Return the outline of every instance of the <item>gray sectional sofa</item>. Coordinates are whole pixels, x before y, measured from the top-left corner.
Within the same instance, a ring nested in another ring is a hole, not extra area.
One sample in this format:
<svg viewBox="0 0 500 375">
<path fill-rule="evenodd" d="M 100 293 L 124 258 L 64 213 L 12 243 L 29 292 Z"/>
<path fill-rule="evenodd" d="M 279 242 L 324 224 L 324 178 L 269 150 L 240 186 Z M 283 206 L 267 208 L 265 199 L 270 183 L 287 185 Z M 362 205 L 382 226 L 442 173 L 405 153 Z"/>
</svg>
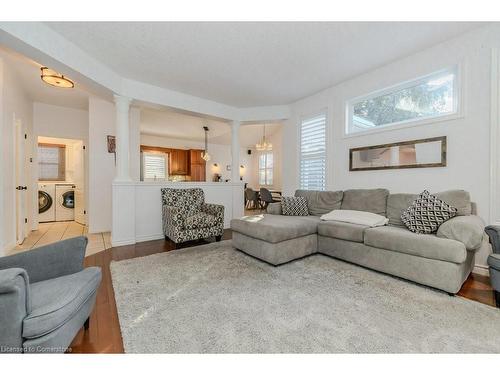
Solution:
<svg viewBox="0 0 500 375">
<path fill-rule="evenodd" d="M 474 266 L 474 254 L 487 241 L 484 232 L 484 223 L 476 214 L 475 206 L 471 201 L 468 192 L 461 190 L 446 191 L 435 195 L 458 209 L 458 215 L 441 225 L 435 235 L 416 234 L 407 230 L 401 220 L 401 214 L 417 196 L 413 194 L 391 194 L 385 189 L 357 189 L 331 192 L 297 190 L 295 195 L 305 197 L 308 204 L 309 216 L 281 216 L 281 203 L 275 203 L 268 206 L 267 214 L 242 217 L 231 221 L 233 247 L 273 265 L 279 265 L 315 253 L 321 253 L 369 268 L 443 290 L 451 294 L 458 292 Z M 386 216 L 389 220 L 388 226 L 370 227 L 342 222 L 320 220 L 320 216 L 335 209 L 344 209 L 366 211 Z"/>
</svg>

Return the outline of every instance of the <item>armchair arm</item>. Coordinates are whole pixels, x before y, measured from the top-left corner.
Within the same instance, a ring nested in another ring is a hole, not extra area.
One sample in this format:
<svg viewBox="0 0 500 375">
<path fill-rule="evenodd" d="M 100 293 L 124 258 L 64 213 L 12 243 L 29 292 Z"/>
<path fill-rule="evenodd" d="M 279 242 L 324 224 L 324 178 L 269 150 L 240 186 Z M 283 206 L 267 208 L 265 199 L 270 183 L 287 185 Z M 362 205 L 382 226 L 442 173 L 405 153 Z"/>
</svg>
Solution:
<svg viewBox="0 0 500 375">
<path fill-rule="evenodd" d="M 224 206 L 222 205 L 215 204 L 203 203 L 201 207 L 201 210 L 206 213 L 214 216 L 218 218 L 222 222 L 223 222 L 224 216 Z"/>
<path fill-rule="evenodd" d="M 500 226 L 492 225 L 488 225 L 485 229 L 486 234 L 489 236 L 489 239 L 492 246 L 493 252 L 493 253 L 500 254 Z"/>
<path fill-rule="evenodd" d="M 485 225 L 483 221 L 479 216 L 473 215 L 467 215 L 465 216 L 457 216 L 443 223 L 438 229 L 437 234 L 436 232 L 437 237 L 452 239 L 463 243 L 467 250 L 475 250 L 482 246 Z"/>
<path fill-rule="evenodd" d="M 22 352 L 22 330 L 24 318 L 30 313 L 31 309 L 29 290 L 29 280 L 27 272 L 19 267 L 0 270 L 0 353 L 13 353 Z"/>
<path fill-rule="evenodd" d="M 184 228 L 185 218 L 180 208 L 172 206 L 162 205 L 162 213 L 163 229 L 164 235 L 170 238 L 170 239 L 174 239 L 178 237 L 180 233 Z"/>
<path fill-rule="evenodd" d="M 79 272 L 83 269 L 83 262 L 88 241 L 86 237 L 77 237 L 61 241 L 17 254 L 0 258 L 0 269 L 15 268 L 21 268 L 25 270 L 29 276 L 30 283 L 32 283 L 54 278 Z"/>
</svg>

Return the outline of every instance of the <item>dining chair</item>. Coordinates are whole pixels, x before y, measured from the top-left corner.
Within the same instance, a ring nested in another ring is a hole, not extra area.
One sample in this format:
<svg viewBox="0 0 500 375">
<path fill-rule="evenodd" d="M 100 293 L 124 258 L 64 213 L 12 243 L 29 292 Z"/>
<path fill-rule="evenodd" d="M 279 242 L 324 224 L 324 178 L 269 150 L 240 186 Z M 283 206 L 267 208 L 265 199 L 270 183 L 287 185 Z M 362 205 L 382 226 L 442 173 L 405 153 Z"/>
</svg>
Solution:
<svg viewBox="0 0 500 375">
<path fill-rule="evenodd" d="M 269 190 L 265 188 L 260 188 L 260 201 L 263 208 L 266 209 L 270 202 L 271 203 L 276 203 L 280 201 L 274 198 Z"/>
</svg>

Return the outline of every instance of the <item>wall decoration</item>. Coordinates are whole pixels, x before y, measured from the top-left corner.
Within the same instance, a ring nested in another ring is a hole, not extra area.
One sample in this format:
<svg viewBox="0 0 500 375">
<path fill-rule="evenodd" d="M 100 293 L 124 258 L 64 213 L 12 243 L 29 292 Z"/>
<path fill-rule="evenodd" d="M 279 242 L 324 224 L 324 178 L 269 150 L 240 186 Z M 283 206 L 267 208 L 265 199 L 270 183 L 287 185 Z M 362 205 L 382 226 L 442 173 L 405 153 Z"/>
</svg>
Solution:
<svg viewBox="0 0 500 375">
<path fill-rule="evenodd" d="M 112 153 L 114 154 L 115 166 L 116 164 L 116 137 L 111 135 L 108 135 L 107 138 L 107 145 L 108 153 Z"/>
<path fill-rule="evenodd" d="M 349 154 L 349 171 L 356 171 L 413 168 L 446 167 L 447 140 L 446 136 L 438 137 L 386 144 L 355 148 L 350 149 Z"/>
</svg>

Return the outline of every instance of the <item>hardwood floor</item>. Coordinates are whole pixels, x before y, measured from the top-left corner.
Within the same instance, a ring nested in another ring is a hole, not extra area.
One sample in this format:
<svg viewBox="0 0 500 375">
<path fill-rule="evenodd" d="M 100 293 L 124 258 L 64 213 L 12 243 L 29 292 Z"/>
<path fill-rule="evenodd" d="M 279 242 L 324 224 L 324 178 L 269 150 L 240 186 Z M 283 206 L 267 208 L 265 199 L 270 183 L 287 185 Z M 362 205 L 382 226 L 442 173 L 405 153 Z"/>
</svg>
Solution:
<svg viewBox="0 0 500 375">
<path fill-rule="evenodd" d="M 97 297 L 96 305 L 90 317 L 90 327 L 88 331 L 81 330 L 72 342 L 69 351 L 73 353 L 124 353 L 113 289 L 109 265 L 112 260 L 120 260 L 150 255 L 156 253 L 175 250 L 173 242 L 164 240 L 157 240 L 140 243 L 134 245 L 111 248 L 85 258 L 85 266 L 101 266 L 103 274 L 103 279 Z M 494 295 L 489 281 L 489 277 L 475 274 L 471 274 L 458 294 L 463 297 L 493 306 L 495 306 Z M 197 246 L 208 242 L 205 241 L 194 241 L 182 246 L 184 247 Z M 231 231 L 226 230 L 222 239 L 231 239 Z"/>
</svg>

